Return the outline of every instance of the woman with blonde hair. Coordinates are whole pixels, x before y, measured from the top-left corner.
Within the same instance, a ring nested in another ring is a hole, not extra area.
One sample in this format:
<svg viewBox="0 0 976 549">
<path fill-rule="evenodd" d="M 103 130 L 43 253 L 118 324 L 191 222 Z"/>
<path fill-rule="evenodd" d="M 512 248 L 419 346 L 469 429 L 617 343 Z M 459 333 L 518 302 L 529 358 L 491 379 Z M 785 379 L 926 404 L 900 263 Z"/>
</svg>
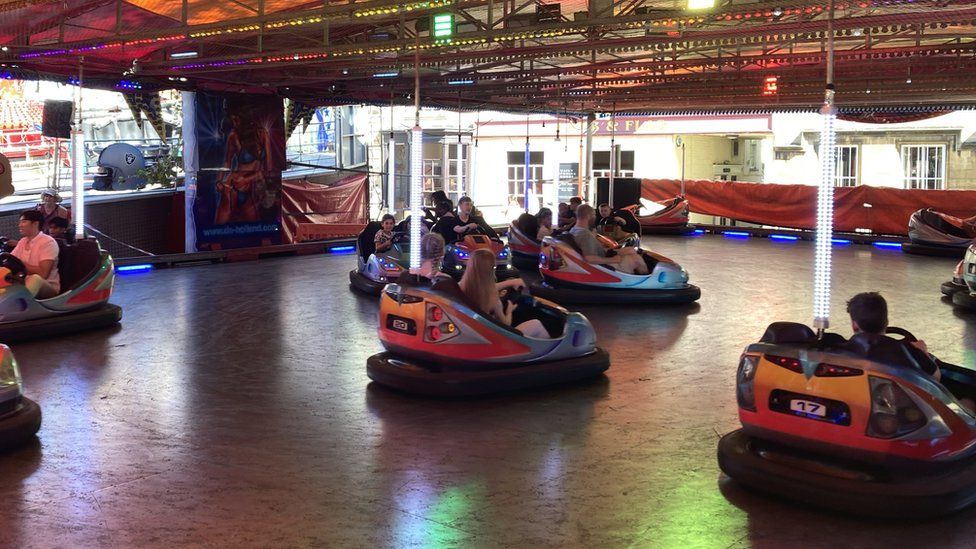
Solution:
<svg viewBox="0 0 976 549">
<path fill-rule="evenodd" d="M 511 326 L 527 337 L 549 339 L 550 335 L 539 320 L 533 319 L 521 323 L 516 326 L 512 326 L 512 314 L 516 305 L 509 302 L 503 304 L 499 297 L 499 291 L 508 288 L 517 288 L 525 284 L 519 277 L 499 283 L 495 281 L 495 255 L 488 249 L 478 249 L 473 252 L 469 260 L 466 270 L 459 284 L 462 291 L 471 303 L 475 305 L 483 314 L 489 315 L 500 323 Z"/>
</svg>

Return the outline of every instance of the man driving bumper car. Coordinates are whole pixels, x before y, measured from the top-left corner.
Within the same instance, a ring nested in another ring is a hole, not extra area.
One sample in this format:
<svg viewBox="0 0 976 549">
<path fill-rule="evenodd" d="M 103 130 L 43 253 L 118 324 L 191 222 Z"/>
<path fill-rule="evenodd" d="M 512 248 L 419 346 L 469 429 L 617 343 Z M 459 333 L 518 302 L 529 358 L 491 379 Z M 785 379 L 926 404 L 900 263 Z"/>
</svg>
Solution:
<svg viewBox="0 0 976 549">
<path fill-rule="evenodd" d="M 479 216 L 473 215 L 473 201 L 466 196 L 459 200 L 456 216 L 443 218 L 439 223 L 438 232 L 445 236 L 447 247 L 442 269 L 446 273 L 458 279 L 462 276 L 472 253 L 478 249 L 486 249 L 492 252 L 496 259 L 496 275 L 500 280 L 518 276 L 518 271 L 511 265 L 509 247 L 504 244 L 494 230 Z"/>
<path fill-rule="evenodd" d="M 782 322 L 771 324 L 759 342 L 748 346 L 741 358 L 735 381 L 741 429 L 722 437 L 717 451 L 720 468 L 734 480 L 749 487 L 838 513 L 917 519 L 956 511 L 976 501 L 976 419 L 969 408 L 976 393 L 976 373 L 932 358 L 907 330 L 887 327 L 887 314 L 877 305 L 884 302 L 877 294 L 860 294 L 849 304 L 855 335 L 848 341 L 836 334 L 817 335 L 806 325 Z M 904 336 L 901 341 L 884 335 L 881 331 Z"/>
<path fill-rule="evenodd" d="M 115 273 L 113 259 L 94 239 L 82 239 L 73 244 L 55 242 L 51 237 L 39 233 L 39 212 L 30 209 L 21 216 L 21 231 L 23 236 L 12 253 L 0 253 L 0 341 L 7 342 L 38 338 L 45 338 L 73 332 L 110 326 L 121 321 L 122 309 L 108 302 L 114 286 Z"/>
</svg>

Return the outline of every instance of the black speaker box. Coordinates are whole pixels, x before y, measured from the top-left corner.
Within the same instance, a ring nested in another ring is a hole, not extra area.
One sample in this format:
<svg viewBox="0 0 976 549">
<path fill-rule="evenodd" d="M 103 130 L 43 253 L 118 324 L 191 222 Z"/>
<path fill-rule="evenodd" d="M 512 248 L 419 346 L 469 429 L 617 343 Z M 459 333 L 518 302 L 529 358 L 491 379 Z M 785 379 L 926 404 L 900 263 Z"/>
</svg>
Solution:
<svg viewBox="0 0 976 549">
<path fill-rule="evenodd" d="M 609 203 L 615 209 L 639 203 L 641 195 L 641 184 L 642 180 L 639 178 L 618 177 L 614 179 L 614 196 L 612 202 L 609 199 L 609 178 L 597 178 L 597 202 L 594 206 L 604 203 Z"/>
<path fill-rule="evenodd" d="M 60 138 L 66 139 L 70 138 L 71 124 L 71 120 L 73 112 L 73 103 L 70 101 L 47 100 L 44 102 L 42 124 L 42 135 L 47 137 Z"/>
</svg>

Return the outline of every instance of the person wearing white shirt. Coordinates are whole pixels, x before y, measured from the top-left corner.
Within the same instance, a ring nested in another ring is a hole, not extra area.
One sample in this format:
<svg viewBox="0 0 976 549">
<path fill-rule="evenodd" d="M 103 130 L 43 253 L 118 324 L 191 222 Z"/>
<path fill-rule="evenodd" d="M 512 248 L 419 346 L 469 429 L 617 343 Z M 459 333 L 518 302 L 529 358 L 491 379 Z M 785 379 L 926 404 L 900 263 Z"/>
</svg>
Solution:
<svg viewBox="0 0 976 549">
<path fill-rule="evenodd" d="M 22 236 L 11 253 L 25 265 L 27 276 L 25 280 L 25 284 L 30 293 L 39 299 L 44 299 L 56 296 L 60 293 L 60 279 L 57 266 L 59 254 L 59 247 L 56 241 L 50 236 L 41 232 L 43 221 L 43 214 L 37 210 L 29 210 L 22 213 L 19 222 L 19 230 Z"/>
</svg>

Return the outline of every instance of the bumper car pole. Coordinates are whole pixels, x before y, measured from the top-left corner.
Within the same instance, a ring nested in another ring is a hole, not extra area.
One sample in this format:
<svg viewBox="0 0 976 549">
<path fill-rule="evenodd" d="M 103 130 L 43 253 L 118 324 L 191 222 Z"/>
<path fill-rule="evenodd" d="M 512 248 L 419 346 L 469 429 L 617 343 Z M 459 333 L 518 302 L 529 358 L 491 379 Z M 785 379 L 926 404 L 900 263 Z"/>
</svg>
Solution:
<svg viewBox="0 0 976 549">
<path fill-rule="evenodd" d="M 524 173 L 525 177 L 524 184 L 524 196 L 523 203 L 525 212 L 529 213 L 530 178 L 530 148 L 529 123 L 530 115 L 527 114 L 526 123 L 526 136 L 524 158 Z"/>
<path fill-rule="evenodd" d="M 75 234 L 76 240 L 84 239 L 85 216 L 84 207 L 84 167 L 85 163 L 84 146 L 84 137 L 82 123 L 83 57 L 79 61 L 79 68 L 76 113 L 76 123 L 71 133 L 72 167 L 72 215 L 75 225 Z"/>
<path fill-rule="evenodd" d="M 421 267 L 420 238 L 422 218 L 421 201 L 422 155 L 422 130 L 420 124 L 420 102 L 419 49 L 419 33 L 417 33 L 415 52 L 415 84 L 414 88 L 415 110 L 415 125 L 412 130 L 411 141 L 410 207 L 411 211 L 410 238 L 410 268 L 415 269 Z"/>
<path fill-rule="evenodd" d="M 823 127 L 820 146 L 821 178 L 818 195 L 817 222 L 817 231 L 815 244 L 814 289 L 814 324 L 820 336 L 829 326 L 830 300 L 833 203 L 833 191 L 835 175 L 835 146 L 836 134 L 835 129 L 836 113 L 834 105 L 833 64 L 833 29 L 834 1 L 830 0 L 828 13 L 827 78 L 824 101 L 821 111 L 823 118 Z"/>
</svg>

